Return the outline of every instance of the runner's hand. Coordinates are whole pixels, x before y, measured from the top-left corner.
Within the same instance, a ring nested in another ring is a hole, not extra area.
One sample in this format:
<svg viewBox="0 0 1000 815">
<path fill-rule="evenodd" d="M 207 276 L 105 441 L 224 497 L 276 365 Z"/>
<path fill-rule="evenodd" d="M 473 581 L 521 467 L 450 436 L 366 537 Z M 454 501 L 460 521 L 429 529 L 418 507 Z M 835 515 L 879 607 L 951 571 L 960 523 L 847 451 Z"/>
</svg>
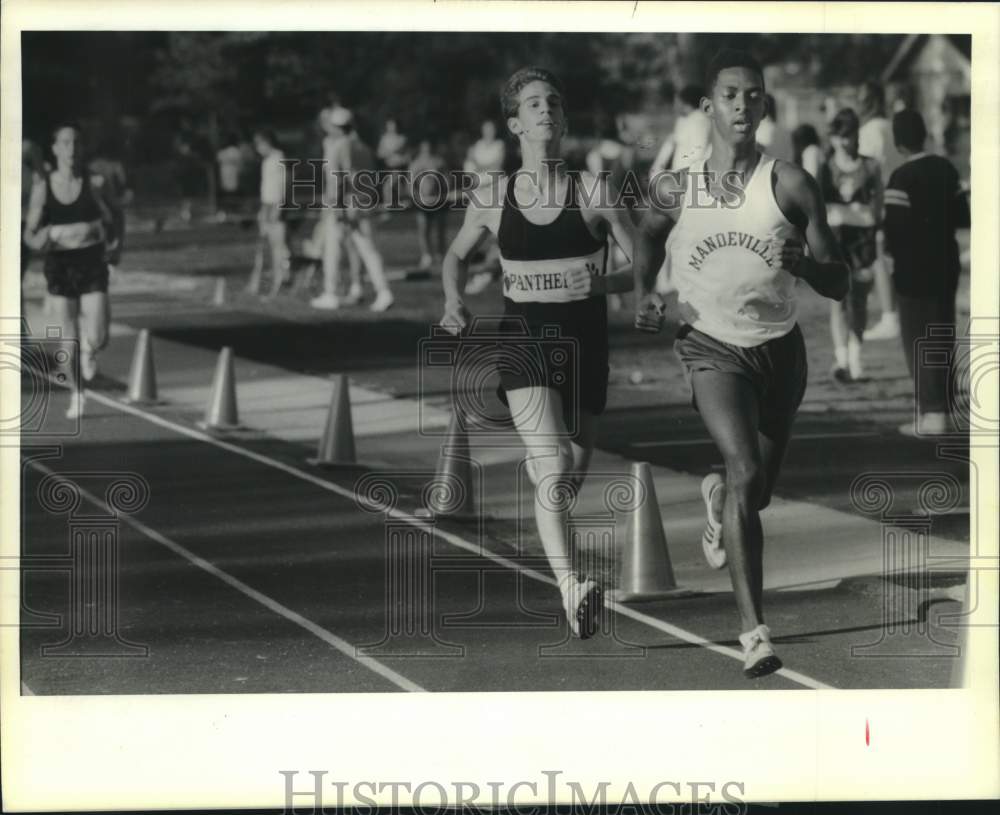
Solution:
<svg viewBox="0 0 1000 815">
<path fill-rule="evenodd" d="M 640 299 L 637 304 L 635 322 L 635 326 L 638 330 L 650 333 L 658 333 L 662 328 L 664 322 L 665 304 L 661 296 L 655 292 L 651 292 Z"/>
<path fill-rule="evenodd" d="M 584 267 L 578 267 L 568 270 L 565 274 L 565 284 L 570 293 L 575 296 L 580 298 L 589 296 L 598 293 L 599 284 L 595 279 L 599 276 L 594 272 Z"/>
<path fill-rule="evenodd" d="M 445 307 L 445 311 L 440 321 L 440 325 L 452 334 L 457 335 L 461 333 L 468 325 L 471 319 L 471 314 L 462 301 L 455 303 L 446 303 Z"/>
<path fill-rule="evenodd" d="M 770 241 L 770 252 L 776 267 L 794 275 L 805 254 L 803 242 L 796 238 L 788 238 L 772 237 Z"/>
</svg>

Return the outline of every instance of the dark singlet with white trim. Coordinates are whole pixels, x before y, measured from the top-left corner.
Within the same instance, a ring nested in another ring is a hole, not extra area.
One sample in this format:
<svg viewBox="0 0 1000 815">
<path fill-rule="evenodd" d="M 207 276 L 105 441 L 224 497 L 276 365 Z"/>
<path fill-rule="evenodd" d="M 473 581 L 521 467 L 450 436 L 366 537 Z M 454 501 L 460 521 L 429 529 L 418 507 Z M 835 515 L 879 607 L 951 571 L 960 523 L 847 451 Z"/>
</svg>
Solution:
<svg viewBox="0 0 1000 815">
<path fill-rule="evenodd" d="M 508 182 L 497 237 L 503 273 L 503 293 L 509 313 L 523 313 L 522 304 L 567 304 L 589 300 L 604 301 L 603 297 L 580 297 L 571 293 L 566 284 L 566 273 L 576 268 L 584 268 L 593 273 L 606 274 L 608 245 L 606 240 L 595 238 L 585 223 L 577 199 L 577 180 L 574 174 L 569 174 L 564 207 L 555 220 L 545 225 L 532 224 L 523 214 L 514 195 L 514 176 Z"/>
</svg>

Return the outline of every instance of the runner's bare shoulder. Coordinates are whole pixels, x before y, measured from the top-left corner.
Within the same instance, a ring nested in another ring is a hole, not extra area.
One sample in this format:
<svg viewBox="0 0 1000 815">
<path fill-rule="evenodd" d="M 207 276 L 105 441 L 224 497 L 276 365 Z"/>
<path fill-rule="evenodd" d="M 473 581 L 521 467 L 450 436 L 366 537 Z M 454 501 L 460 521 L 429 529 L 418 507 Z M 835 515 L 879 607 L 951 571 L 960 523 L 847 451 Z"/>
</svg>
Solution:
<svg viewBox="0 0 1000 815">
<path fill-rule="evenodd" d="M 505 176 L 490 175 L 478 186 L 462 195 L 466 205 L 465 223 L 470 224 L 488 229 L 495 234 L 499 228 L 500 218 L 509 179 Z"/>
</svg>

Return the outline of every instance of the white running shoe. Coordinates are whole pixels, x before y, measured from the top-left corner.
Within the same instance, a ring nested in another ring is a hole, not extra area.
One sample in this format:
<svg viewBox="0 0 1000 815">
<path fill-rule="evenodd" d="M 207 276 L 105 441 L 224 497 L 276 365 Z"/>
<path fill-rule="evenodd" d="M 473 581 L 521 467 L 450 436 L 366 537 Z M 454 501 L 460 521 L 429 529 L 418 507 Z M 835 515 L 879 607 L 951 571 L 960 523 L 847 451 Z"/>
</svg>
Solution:
<svg viewBox="0 0 1000 815">
<path fill-rule="evenodd" d="M 596 633 L 603 606 L 603 593 L 600 587 L 590 578 L 578 582 L 575 574 L 570 573 L 560 582 L 560 589 L 563 599 L 563 606 L 573 636 L 583 639 L 588 639 Z"/>
<path fill-rule="evenodd" d="M 724 482 L 720 475 L 715 472 L 705 477 L 701 483 L 701 492 L 706 510 L 706 524 L 702 537 L 702 545 L 704 554 L 709 566 L 714 569 L 721 569 L 726 565 L 727 561 L 726 553 L 723 547 L 723 528 L 721 520 L 716 520 L 713 513 L 712 500 L 714 492 L 719 489 L 724 489 Z"/>
<path fill-rule="evenodd" d="M 391 291 L 386 289 L 378 293 L 374 301 L 370 306 L 370 310 L 374 312 L 383 312 L 388 310 L 394 303 L 394 297 Z"/>
<path fill-rule="evenodd" d="M 944 412 L 929 412 L 921 415 L 917 422 L 909 422 L 899 426 L 899 431 L 904 435 L 914 437 L 943 435 L 951 432 L 954 428 L 949 414 Z"/>
<path fill-rule="evenodd" d="M 344 299 L 343 302 L 348 305 L 355 305 L 360 303 L 363 297 L 363 290 L 360 283 L 353 283 L 350 287 L 348 293 Z"/>
<path fill-rule="evenodd" d="M 340 301 L 337 296 L 329 293 L 324 293 L 310 300 L 310 306 L 317 309 L 330 310 L 337 310 L 340 306 Z"/>
<path fill-rule="evenodd" d="M 485 290 L 490 284 L 492 280 L 492 275 L 487 272 L 479 272 L 472 277 L 467 283 L 465 290 L 465 294 L 478 294 Z"/>
<path fill-rule="evenodd" d="M 891 340 L 899 337 L 900 333 L 899 317 L 897 312 L 884 312 L 881 317 L 878 323 L 863 333 L 863 340 L 868 341 Z"/>
<path fill-rule="evenodd" d="M 744 675 L 748 678 L 757 678 L 774 672 L 782 668 L 782 663 L 775 653 L 770 641 L 770 631 L 766 625 L 761 624 L 751 631 L 739 635 L 739 639 L 744 651 Z"/>
<path fill-rule="evenodd" d="M 94 379 L 98 372 L 97 351 L 86 343 L 81 343 L 80 352 L 80 357 L 81 375 L 84 381 L 88 382 Z"/>
<path fill-rule="evenodd" d="M 70 394 L 69 404 L 65 413 L 65 417 L 70 420 L 76 420 L 82 417 L 83 415 L 86 398 L 83 390 L 72 390 Z"/>
</svg>

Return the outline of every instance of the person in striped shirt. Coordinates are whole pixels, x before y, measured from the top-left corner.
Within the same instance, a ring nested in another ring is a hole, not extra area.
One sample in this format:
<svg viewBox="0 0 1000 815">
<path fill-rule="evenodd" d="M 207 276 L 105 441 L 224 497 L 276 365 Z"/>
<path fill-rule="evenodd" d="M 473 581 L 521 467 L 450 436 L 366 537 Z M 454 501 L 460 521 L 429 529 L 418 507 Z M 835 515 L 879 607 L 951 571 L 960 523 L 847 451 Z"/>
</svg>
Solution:
<svg viewBox="0 0 1000 815">
<path fill-rule="evenodd" d="M 954 357 L 955 298 L 959 280 L 960 266 L 956 229 L 969 226 L 970 219 L 967 195 L 961 186 L 957 170 L 946 158 L 924 152 L 927 131 L 922 116 L 912 109 L 895 114 L 892 125 L 894 141 L 904 161 L 891 175 L 885 194 L 885 229 L 887 249 L 894 261 L 894 285 L 898 301 L 902 344 L 910 374 L 914 378 L 917 421 L 903 425 L 899 430 L 907 434 L 933 435 L 948 432 L 951 427 L 949 404 L 950 365 L 939 364 Z"/>
</svg>

